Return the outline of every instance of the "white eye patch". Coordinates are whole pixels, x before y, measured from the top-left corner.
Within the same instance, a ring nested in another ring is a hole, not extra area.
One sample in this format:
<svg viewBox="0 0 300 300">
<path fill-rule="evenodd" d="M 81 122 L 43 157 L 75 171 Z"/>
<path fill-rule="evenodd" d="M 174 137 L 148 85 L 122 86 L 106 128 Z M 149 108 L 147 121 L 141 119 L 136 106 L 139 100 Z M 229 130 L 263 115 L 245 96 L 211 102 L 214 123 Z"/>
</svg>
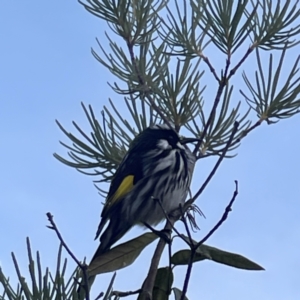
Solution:
<svg viewBox="0 0 300 300">
<path fill-rule="evenodd" d="M 157 146 L 157 147 L 163 150 L 172 149 L 172 148 L 168 141 L 164 139 L 160 139 L 159 141 L 158 139 Z"/>
</svg>

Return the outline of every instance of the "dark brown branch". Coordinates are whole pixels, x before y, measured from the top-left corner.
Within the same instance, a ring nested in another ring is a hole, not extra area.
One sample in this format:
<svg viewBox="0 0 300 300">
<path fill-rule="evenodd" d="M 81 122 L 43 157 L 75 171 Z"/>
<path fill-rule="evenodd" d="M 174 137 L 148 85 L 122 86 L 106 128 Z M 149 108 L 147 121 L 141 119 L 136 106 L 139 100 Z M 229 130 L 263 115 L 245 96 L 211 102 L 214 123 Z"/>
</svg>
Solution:
<svg viewBox="0 0 300 300">
<path fill-rule="evenodd" d="M 195 148 L 193 152 L 195 154 L 198 152 L 205 137 L 207 133 L 209 126 L 210 126 L 216 111 L 218 105 L 222 94 L 225 87 L 228 83 L 229 79 L 235 74 L 237 70 L 244 62 L 251 53 L 257 46 L 257 44 L 253 43 L 248 49 L 247 51 L 242 58 L 237 64 L 235 67 L 234 67 L 228 72 L 230 64 L 230 58 L 231 54 L 230 53 L 228 54 L 224 73 L 221 80 L 217 77 L 216 76 L 214 68 L 213 68 L 208 59 L 208 58 L 203 55 L 198 54 L 208 65 L 211 71 L 219 82 L 219 86 L 214 103 L 209 116 L 208 120 L 205 125 L 198 143 Z"/>
<path fill-rule="evenodd" d="M 227 77 L 228 72 L 231 61 L 231 53 L 228 53 L 226 63 L 224 74 L 224 76 L 223 80 L 227 81 L 226 82 L 227 85 L 229 78 L 229 76 Z"/>
<path fill-rule="evenodd" d="M 195 156 L 199 150 L 204 139 L 207 133 L 208 129 L 212 122 L 214 117 L 224 89 L 228 82 L 229 77 L 227 78 L 228 71 L 230 64 L 230 53 L 228 53 L 227 59 L 226 61 L 225 70 L 223 74 L 222 73 L 222 78 L 218 80 L 219 84 L 219 88 L 218 88 L 217 92 L 212 109 L 211 110 L 209 117 L 204 127 L 203 131 L 197 144 L 193 152 Z M 208 57 L 206 63 L 208 63 Z M 210 66 L 210 62 L 208 65 Z"/>
<path fill-rule="evenodd" d="M 133 291 L 122 292 L 120 291 L 112 291 L 111 294 L 113 296 L 122 297 L 126 297 L 128 296 L 137 294 L 141 292 L 141 289 L 137 289 L 139 290 Z"/>
<path fill-rule="evenodd" d="M 193 263 L 194 258 L 198 247 L 200 246 L 211 237 L 226 220 L 228 216 L 232 209 L 232 206 L 238 194 L 238 181 L 235 180 L 235 190 L 232 197 L 223 214 L 221 218 L 217 223 L 201 241 L 196 244 L 192 244 L 191 249 L 191 253 L 185 278 L 184 285 L 182 291 L 181 299 L 179 300 L 184 300 L 187 290 L 191 274 Z"/>
<path fill-rule="evenodd" d="M 100 293 L 95 299 L 95 300 L 99 300 L 100 299 L 104 296 L 104 292 L 100 292 Z"/>
<path fill-rule="evenodd" d="M 183 288 L 180 300 L 184 300 L 187 292 L 188 284 L 190 279 L 193 263 L 194 257 L 196 252 L 196 248 L 193 247 L 193 240 L 185 218 L 183 216 L 182 220 L 184 224 L 189 240 L 189 245 L 191 249 L 191 254 L 189 260 L 188 266 L 185 279 Z"/>
<path fill-rule="evenodd" d="M 237 70 L 244 62 L 247 58 L 257 46 L 257 44 L 255 43 L 249 47 L 247 51 L 242 58 L 237 64 L 236 66 L 231 69 L 229 73 L 228 80 L 235 74 Z"/>
<path fill-rule="evenodd" d="M 186 219 L 184 215 L 185 212 L 182 209 L 182 217 L 181 219 L 184 224 L 187 234 L 187 235 L 189 239 L 190 244 L 188 245 L 192 245 L 193 243 L 191 233 L 188 226 Z M 184 238 L 181 239 L 185 240 Z"/>
<path fill-rule="evenodd" d="M 172 265 L 171 261 L 172 255 L 172 243 L 169 243 L 168 246 L 168 254 L 169 266 L 169 270 L 172 270 Z M 168 288 L 169 286 L 168 295 L 171 294 L 172 285 L 172 281 L 171 274 L 169 271 L 168 280 L 168 286 L 167 284 Z"/>
<path fill-rule="evenodd" d="M 231 199 L 223 214 L 221 218 L 218 222 L 203 239 L 194 246 L 196 249 L 210 238 L 215 231 L 225 222 L 228 217 L 228 216 L 232 209 L 231 209 L 234 202 L 238 194 L 238 182 L 239 181 L 235 180 L 235 190 Z"/>
<path fill-rule="evenodd" d="M 142 286 L 140 294 L 138 300 L 152 300 L 152 293 L 157 272 L 159 262 L 166 243 L 167 243 L 166 239 L 161 238 L 155 250 L 147 276 Z M 184 214 L 187 207 L 185 204 L 184 207 L 180 207 L 168 215 L 163 208 L 162 203 L 157 199 L 153 199 L 159 202 L 167 220 L 166 224 L 163 231 L 170 231 L 174 230 L 178 235 L 183 240 L 191 247 L 191 244 L 185 239 L 181 235 L 178 231 L 174 226 L 175 222 L 180 218 L 184 218 Z M 190 233 L 189 235 L 191 241 L 192 241 Z M 169 249 L 169 256 L 170 254 L 170 247 Z M 188 226 L 187 231 L 189 232 Z"/>
<path fill-rule="evenodd" d="M 189 282 L 191 274 L 193 263 L 194 258 L 196 253 L 196 249 L 193 247 L 191 247 L 191 254 L 189 260 L 188 266 L 185 278 L 181 296 L 180 300 L 185 300 L 185 295 L 186 295 Z"/>
<path fill-rule="evenodd" d="M 65 242 L 55 223 L 53 219 L 53 215 L 49 212 L 46 214 L 51 225 L 52 226 L 46 226 L 49 228 L 55 231 L 62 245 L 66 250 L 67 252 L 72 258 L 76 263 L 79 268 L 81 269 L 83 276 L 84 285 L 83 285 L 85 292 L 85 299 L 88 300 L 90 299 L 89 292 L 88 280 L 87 271 L 87 266 L 79 261 L 73 253 L 69 248 Z"/>
<path fill-rule="evenodd" d="M 196 193 L 191 200 L 188 200 L 192 203 L 199 197 L 206 187 L 216 172 L 218 168 L 225 156 L 227 152 L 238 129 L 239 123 L 236 121 L 234 124 L 234 126 L 229 139 L 222 153 L 216 163 L 216 164 L 207 178 L 200 188 Z"/>
<path fill-rule="evenodd" d="M 260 119 L 250 127 L 242 132 L 242 133 L 241 137 L 236 140 L 233 144 L 233 145 L 240 142 L 243 138 L 247 136 L 250 132 L 256 128 L 261 125 L 264 120 L 265 119 Z"/>
<path fill-rule="evenodd" d="M 158 243 L 151 261 L 151 264 L 149 269 L 148 274 L 142 286 L 140 296 L 139 294 L 138 300 L 151 300 L 152 298 L 152 293 L 156 276 L 159 263 L 162 254 L 166 243 L 165 239 L 161 238 Z M 173 226 L 176 221 L 176 219 L 172 217 L 170 217 L 166 224 L 164 228 L 164 230 L 171 230 Z"/>
<path fill-rule="evenodd" d="M 214 67 L 212 65 L 208 57 L 203 54 L 202 52 L 199 52 L 197 53 L 200 58 L 203 59 L 203 60 L 208 66 L 211 72 L 214 76 L 216 80 L 217 80 L 219 84 L 221 83 L 221 79 L 218 76 L 216 72 Z"/>
</svg>

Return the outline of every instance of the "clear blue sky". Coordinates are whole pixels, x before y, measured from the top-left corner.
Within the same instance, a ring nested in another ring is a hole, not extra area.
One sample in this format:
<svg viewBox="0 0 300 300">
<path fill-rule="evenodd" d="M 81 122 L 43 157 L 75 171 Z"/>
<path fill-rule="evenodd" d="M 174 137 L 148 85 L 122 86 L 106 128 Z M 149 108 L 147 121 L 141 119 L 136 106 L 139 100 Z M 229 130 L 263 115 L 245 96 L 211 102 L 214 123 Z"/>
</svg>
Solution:
<svg viewBox="0 0 300 300">
<path fill-rule="evenodd" d="M 34 249 L 40 251 L 43 267 L 48 266 L 54 271 L 58 244 L 55 234 L 47 228 L 46 212 L 51 211 L 65 239 L 78 258 L 86 257 L 90 259 L 98 245 L 93 239 L 98 224 L 102 201 L 92 183 L 93 178 L 85 176 L 55 160 L 52 153 L 66 154 L 65 149 L 59 145 L 58 140 L 67 141 L 54 122 L 56 118 L 69 130 L 73 132 L 72 119 L 89 131 L 80 103 L 92 104 L 99 117 L 102 106 L 107 104 L 109 97 L 122 104 L 122 99 L 116 96 L 107 85 L 107 81 L 113 82 L 114 78 L 90 54 L 91 46 L 98 50 L 95 37 L 104 42 L 104 22 L 87 13 L 76 1 L 33 1 L 2 1 L 0 12 L 0 132 L 1 140 L 0 199 L 1 203 L 0 218 L 0 262 L 4 272 L 16 282 L 10 252 L 14 251 L 19 261 L 23 274 L 27 274 L 27 263 L 25 239 L 29 235 Z M 229 218 L 207 244 L 244 255 L 263 266 L 267 270 L 263 272 L 252 272 L 235 269 L 207 261 L 194 265 L 188 299 L 250 299 L 278 300 L 285 299 L 300 299 L 299 280 L 300 261 L 299 257 L 300 239 L 299 229 L 300 199 L 300 144 L 299 139 L 300 117 L 296 116 L 272 126 L 263 125 L 243 141 L 236 158 L 225 161 L 213 181 L 197 204 L 201 207 L 207 218 L 197 220 L 202 230 L 195 235 L 195 239 L 200 239 L 219 219 L 232 195 L 235 180 L 239 180 L 240 192 Z M 126 291 L 139 288 L 149 266 L 149 256 L 153 251 L 154 245 L 148 248 L 133 265 L 117 273 L 114 289 Z M 210 162 L 201 162 L 196 171 L 193 186 L 194 191 L 209 171 Z M 185 267 L 177 268 L 175 286 L 182 289 Z M 97 291 L 105 289 L 111 274 L 101 276 L 97 283 Z M 299 53 L 299 47 L 290 52 L 285 66 L 290 66 Z M 223 61 L 217 52 L 208 54 L 216 65 Z M 124 239 L 141 234 L 141 229 L 134 229 Z M 237 87 L 242 86 L 242 80 L 236 80 Z M 240 78 L 242 72 L 237 72 L 236 79 Z M 162 266 L 168 264 L 164 258 Z"/>
</svg>

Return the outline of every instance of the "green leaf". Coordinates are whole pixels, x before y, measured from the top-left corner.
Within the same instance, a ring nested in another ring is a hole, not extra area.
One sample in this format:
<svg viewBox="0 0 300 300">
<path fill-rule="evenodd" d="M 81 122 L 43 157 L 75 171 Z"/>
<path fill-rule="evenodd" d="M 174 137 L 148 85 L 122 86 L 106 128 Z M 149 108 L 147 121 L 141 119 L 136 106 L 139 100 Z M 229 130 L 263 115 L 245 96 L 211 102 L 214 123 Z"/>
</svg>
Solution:
<svg viewBox="0 0 300 300">
<path fill-rule="evenodd" d="M 126 267 L 132 264 L 140 254 L 144 248 L 154 241 L 158 236 L 151 232 L 150 233 L 146 233 L 140 236 L 125 243 L 119 245 L 113 248 L 109 251 L 99 256 L 92 261 L 88 268 L 88 272 L 89 276 L 93 276 L 99 274 L 115 271 Z"/>
<path fill-rule="evenodd" d="M 298 55 L 289 73 L 284 72 L 284 76 L 282 75 L 283 67 L 285 62 L 284 60 L 287 49 L 287 44 L 278 60 L 278 64 L 274 66 L 273 63 L 273 56 L 271 53 L 267 67 L 266 62 L 261 60 L 260 51 L 256 48 L 256 54 L 258 66 L 258 71 L 255 72 L 255 81 L 249 78 L 244 71 L 242 76 L 251 94 L 251 97 L 246 95 L 246 93 L 240 90 L 241 93 L 245 98 L 250 108 L 256 112 L 261 121 L 266 120 L 269 125 L 281 119 L 290 117 L 300 112 L 300 100 L 299 96 L 300 90 L 299 64 L 300 60 L 300 56 Z M 283 76 L 285 79 L 281 80 Z"/>
<path fill-rule="evenodd" d="M 175 253 L 171 258 L 171 263 L 175 265 L 187 265 L 189 262 L 191 254 L 191 250 L 187 249 L 185 250 L 181 250 Z M 200 261 L 206 259 L 211 259 L 211 257 L 210 256 L 197 253 L 196 254 L 193 261 L 196 262 L 196 261 Z"/>
<path fill-rule="evenodd" d="M 106 292 L 104 296 L 103 295 L 103 300 L 110 300 L 110 298 L 111 300 L 110 295 L 113 289 L 113 284 L 116 277 L 116 271 L 113 275 L 108 287 Z"/>
<path fill-rule="evenodd" d="M 182 295 L 182 291 L 179 289 L 175 287 L 173 288 L 172 289 L 174 293 L 175 299 L 176 300 L 180 300 Z M 188 300 L 188 299 L 185 295 L 184 300 Z"/>
<path fill-rule="evenodd" d="M 173 274 L 172 269 L 168 268 L 170 267 L 167 267 L 163 268 L 158 268 L 153 289 L 153 293 L 152 298 L 158 300 L 168 300 L 171 289 L 173 282 Z"/>
<path fill-rule="evenodd" d="M 19 300 L 56 299 L 58 300 L 63 299 L 78 299 L 76 290 L 77 286 L 76 280 L 78 280 L 80 274 L 78 266 L 70 275 L 66 275 L 67 260 L 62 258 L 63 247 L 60 245 L 57 257 L 56 267 L 52 274 L 47 267 L 43 273 L 39 252 L 36 252 L 36 257 L 33 253 L 29 239 L 29 238 L 26 239 L 27 247 L 27 251 L 29 266 L 29 276 L 24 275 L 21 267 L 20 267 L 14 254 L 12 252 L 13 261 L 18 279 L 17 288 L 13 287 L 9 281 L 9 278 L 5 276 L 0 267 L 0 284 L 3 288 L 3 292 L 0 296 L 0 300 Z"/>
<path fill-rule="evenodd" d="M 252 261 L 241 255 L 234 253 L 229 252 L 213 247 L 203 244 L 197 249 L 193 261 L 194 262 L 200 261 L 205 259 L 209 259 L 216 262 L 237 268 L 247 270 L 264 270 L 264 268 Z M 175 265 L 186 265 L 189 263 L 191 252 L 191 250 L 182 250 L 177 252 L 173 255 L 171 259 L 171 263 Z"/>
</svg>

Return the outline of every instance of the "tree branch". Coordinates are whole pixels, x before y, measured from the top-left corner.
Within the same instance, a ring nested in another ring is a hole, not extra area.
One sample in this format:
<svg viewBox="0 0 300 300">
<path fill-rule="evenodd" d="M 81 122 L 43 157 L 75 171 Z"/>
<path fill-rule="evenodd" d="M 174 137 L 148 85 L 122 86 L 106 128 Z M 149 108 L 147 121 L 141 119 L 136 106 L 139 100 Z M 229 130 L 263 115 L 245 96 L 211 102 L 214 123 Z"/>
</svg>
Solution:
<svg viewBox="0 0 300 300">
<path fill-rule="evenodd" d="M 128 296 L 137 294 L 141 292 L 141 289 L 137 289 L 139 290 L 131 291 L 124 292 L 118 291 L 113 291 L 111 292 L 111 296 L 122 297 L 126 297 Z"/>
<path fill-rule="evenodd" d="M 216 72 L 214 67 L 212 65 L 208 57 L 203 54 L 204 53 L 200 51 L 197 53 L 200 58 L 203 59 L 203 60 L 208 66 L 211 72 L 214 76 L 216 80 L 217 80 L 219 84 L 221 83 L 221 79 L 218 76 Z"/>
<path fill-rule="evenodd" d="M 208 129 L 212 122 L 216 112 L 216 110 L 220 101 L 223 91 L 227 83 L 227 73 L 230 62 L 229 58 L 228 60 L 227 58 L 226 64 L 225 71 L 223 75 L 221 80 L 219 81 L 219 85 L 212 109 L 211 110 L 209 117 L 205 125 L 201 135 L 199 141 L 196 146 L 194 150 L 193 149 L 193 154 L 196 155 L 196 154 L 200 148 L 203 141 L 207 133 Z"/>
<path fill-rule="evenodd" d="M 196 244 L 191 244 L 191 253 L 185 278 L 184 284 L 180 300 L 184 300 L 187 290 L 191 274 L 194 258 L 198 247 L 200 246 L 212 236 L 217 230 L 225 221 L 228 217 L 229 213 L 232 209 L 232 206 L 238 194 L 238 181 L 235 180 L 235 190 L 232 197 L 223 214 L 221 218 L 214 227 L 210 230 L 208 234 Z"/>
<path fill-rule="evenodd" d="M 235 74 L 237 70 L 244 62 L 247 58 L 257 46 L 256 42 L 255 44 L 254 42 L 248 49 L 242 58 L 237 64 L 236 66 L 231 69 L 229 73 L 228 80 Z"/>
<path fill-rule="evenodd" d="M 162 254 L 165 246 L 166 244 L 166 240 L 162 238 L 160 238 L 151 261 L 151 264 L 149 269 L 148 274 L 142 286 L 140 296 L 139 294 L 138 300 L 151 300 L 152 298 L 152 294 L 155 280 L 159 263 Z M 171 216 L 167 221 L 164 230 L 170 230 L 172 229 L 174 224 L 178 218 L 174 218 Z"/>
<path fill-rule="evenodd" d="M 235 190 L 231 199 L 222 216 L 218 223 L 216 224 L 204 238 L 194 246 L 196 249 L 210 238 L 215 231 L 224 223 L 232 209 L 231 209 L 234 202 L 238 194 L 238 182 L 239 181 L 235 180 Z"/>
<path fill-rule="evenodd" d="M 185 278 L 181 296 L 180 300 L 185 300 L 185 295 L 186 295 L 189 282 L 191 274 L 193 263 L 194 258 L 195 256 L 196 250 L 195 248 L 191 246 L 191 254 L 189 260 L 188 266 Z"/>
<path fill-rule="evenodd" d="M 85 297 L 86 300 L 90 300 L 89 290 L 88 281 L 87 270 L 87 266 L 79 261 L 73 253 L 69 248 L 65 242 L 55 223 L 53 219 L 53 215 L 49 212 L 46 214 L 51 225 L 52 226 L 46 226 L 50 229 L 54 230 L 56 233 L 62 245 L 66 250 L 67 252 L 72 258 L 76 263 L 78 267 L 82 270 L 84 283 L 83 287 L 85 291 Z"/>
<path fill-rule="evenodd" d="M 192 203 L 199 197 L 206 187 L 216 172 L 218 168 L 225 156 L 231 144 L 235 134 L 237 132 L 239 124 L 239 122 L 235 121 L 234 126 L 229 139 L 221 155 L 217 161 L 216 164 L 207 178 L 200 188 L 193 197 L 193 198 L 189 200 Z"/>
</svg>

